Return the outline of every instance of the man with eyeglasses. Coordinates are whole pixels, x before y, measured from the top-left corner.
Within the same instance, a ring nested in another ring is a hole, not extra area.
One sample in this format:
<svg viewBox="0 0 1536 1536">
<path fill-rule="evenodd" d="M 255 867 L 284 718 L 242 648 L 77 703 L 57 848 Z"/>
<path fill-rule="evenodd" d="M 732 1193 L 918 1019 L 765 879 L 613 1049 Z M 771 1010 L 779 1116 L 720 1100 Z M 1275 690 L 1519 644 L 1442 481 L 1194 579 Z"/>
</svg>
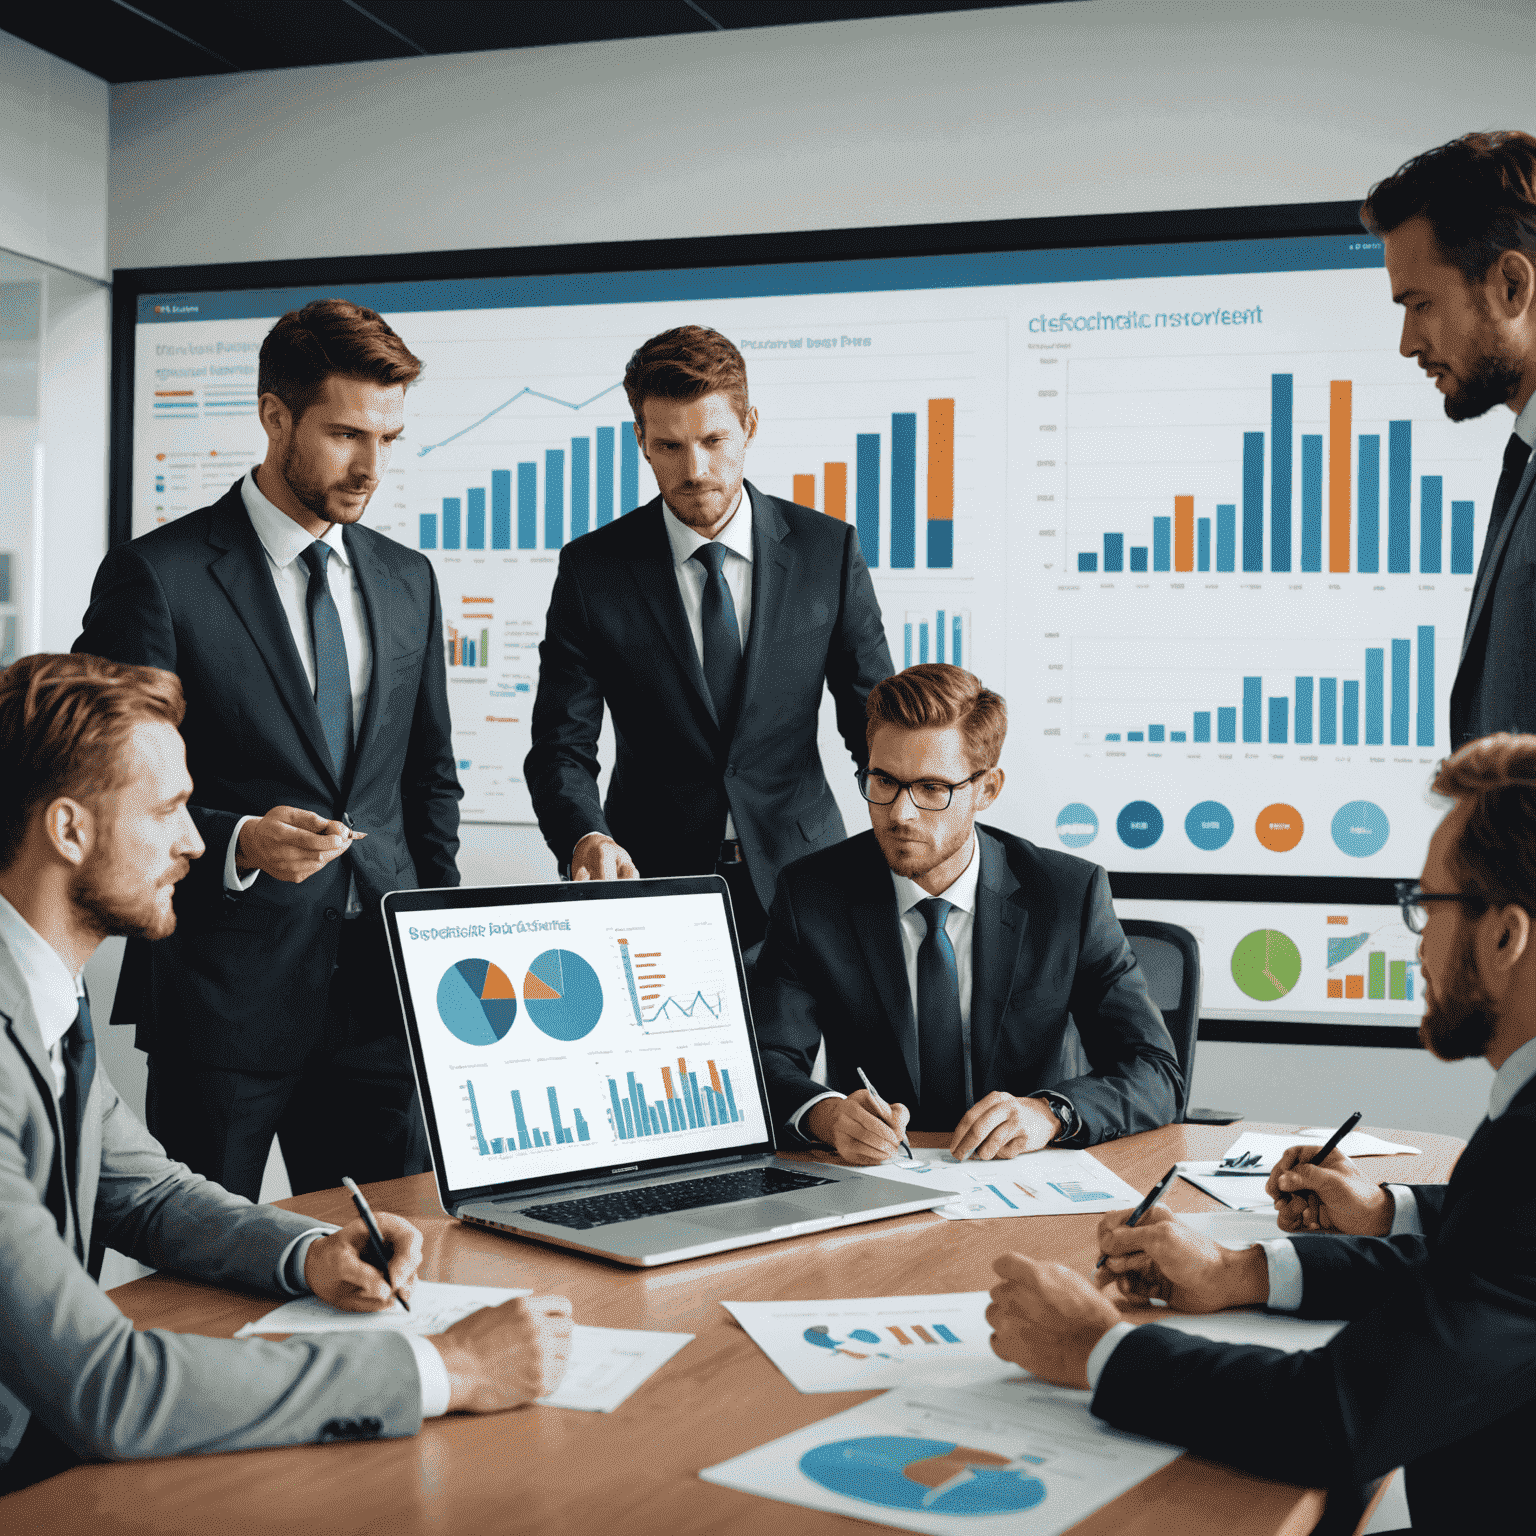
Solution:
<svg viewBox="0 0 1536 1536">
<path fill-rule="evenodd" d="M 905 1128 L 949 1133 L 955 1156 L 1008 1157 L 1050 1145 L 1081 1147 L 1170 1123 L 1178 1117 L 1185 1094 L 1172 1041 L 1112 908 L 1106 873 L 1096 865 L 975 823 L 1003 788 L 1004 700 L 958 666 L 923 663 L 874 685 L 866 702 L 869 766 L 858 774 L 872 830 L 802 859 L 782 871 L 753 981 L 753 1009 L 775 1121 L 804 1140 L 828 1144 L 847 1162 L 877 1165 L 896 1153 Z M 826 1085 L 810 1076 L 822 1043 L 828 1056 Z"/>
<path fill-rule="evenodd" d="M 1410 926 L 1419 933 L 1425 1005 L 1420 1041 L 1446 1062 L 1481 1057 L 1494 1069 L 1487 1112 L 1444 1186 L 1379 1186 L 1336 1150 L 1322 1167 L 1305 1165 L 1315 1146 L 1288 1150 L 1269 1182 L 1283 1226 L 1298 1234 L 1228 1251 L 1157 1208 L 1130 1230 L 1119 1213 L 1099 1225 L 1104 1266 L 1091 1278 L 1014 1253 L 999 1258 L 989 1314 L 996 1353 L 1050 1382 L 1093 1391 L 1092 1412 L 1119 1429 L 1154 1437 L 1259 1476 L 1327 1487 L 1358 1507 L 1361 1487 L 1404 1465 L 1413 1533 L 1457 1533 L 1529 1528 L 1529 1453 L 1536 1436 L 1536 973 L 1536 736 L 1500 734 L 1469 744 L 1442 764 L 1433 788 L 1454 803 L 1431 840 L 1421 881 L 1399 891 Z M 1156 1325 L 1161 1314 L 1123 1308 L 1156 1299 L 1187 1313 L 1255 1306 L 1348 1322 L 1325 1348 L 1300 1353 L 1217 1343 Z"/>
</svg>

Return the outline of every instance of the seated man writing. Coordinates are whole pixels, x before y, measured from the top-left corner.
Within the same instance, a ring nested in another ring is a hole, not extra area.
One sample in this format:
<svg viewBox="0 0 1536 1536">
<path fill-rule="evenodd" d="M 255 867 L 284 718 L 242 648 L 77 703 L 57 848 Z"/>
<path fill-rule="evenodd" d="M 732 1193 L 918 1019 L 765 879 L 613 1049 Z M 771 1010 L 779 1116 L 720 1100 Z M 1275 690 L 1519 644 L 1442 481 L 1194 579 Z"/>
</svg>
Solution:
<svg viewBox="0 0 1536 1536">
<path fill-rule="evenodd" d="M 1008 1157 L 1054 1144 L 1079 1147 L 1170 1123 L 1180 1114 L 1184 1091 L 1173 1044 L 1111 905 L 1107 875 L 1099 866 L 975 823 L 1003 788 L 1004 700 L 957 666 L 923 663 L 874 685 L 867 702 L 868 768 L 858 774 L 872 830 L 795 862 L 781 874 L 751 992 L 756 1025 L 775 1121 L 855 1163 L 878 1164 L 895 1153 L 905 1127 L 947 1133 L 955 1156 Z M 827 1049 L 827 1087 L 809 1076 L 823 1041 Z M 879 1098 L 860 1086 L 862 1068 Z"/>
<path fill-rule="evenodd" d="M 1434 789 L 1455 801 L 1430 843 L 1420 886 L 1403 894 L 1404 912 L 1420 940 L 1425 1002 L 1420 1039 L 1442 1060 L 1483 1056 L 1495 1070 L 1488 1112 L 1444 1186 L 1380 1190 L 1339 1157 L 1332 1168 L 1297 1167 L 1294 1148 L 1271 1182 L 1287 1203 L 1286 1225 L 1323 1229 L 1230 1253 L 1156 1208 L 1134 1229 L 1115 1216 L 1101 1223 L 1101 1280 L 1132 1300 L 1156 1297 L 1187 1313 L 1261 1304 L 1311 1317 L 1350 1319 L 1326 1348 L 1298 1354 L 1209 1342 L 1152 1324 L 1130 1328 L 1113 1302 L 1079 1274 L 1013 1254 L 1000 1258 L 991 1308 L 995 1352 L 1051 1382 L 1094 1390 L 1093 1412 L 1113 1424 L 1264 1476 L 1332 1488 L 1356 1488 L 1403 1464 L 1414 1533 L 1510 1530 L 1527 1519 L 1528 1454 L 1536 1427 L 1536 997 L 1536 736 L 1499 735 L 1473 742 L 1442 764 Z"/>
<path fill-rule="evenodd" d="M 368 1234 L 360 1219 L 339 1230 L 230 1194 L 170 1159 L 125 1106 L 99 1066 L 81 969 L 106 935 L 160 938 L 174 930 L 173 887 L 204 849 L 186 806 L 192 789 L 178 728 L 185 704 L 174 674 L 77 655 L 35 655 L 0 671 L 0 1495 L 89 1459 L 123 1459 L 414 1434 L 426 1415 L 510 1408 L 551 1391 L 563 1374 L 573 1325 L 565 1298 L 525 1298 L 473 1314 L 434 1338 L 344 1333 L 239 1341 L 134 1329 L 87 1269 L 94 1244 L 112 1246 L 147 1264 L 210 1282 L 290 1295 L 310 1292 L 347 1311 L 377 1311 L 391 1306 L 391 1289 L 409 1292 L 422 1256 L 421 1232 L 386 1212 L 377 1218 L 392 1251 L 389 1283 L 360 1256 Z"/>
</svg>

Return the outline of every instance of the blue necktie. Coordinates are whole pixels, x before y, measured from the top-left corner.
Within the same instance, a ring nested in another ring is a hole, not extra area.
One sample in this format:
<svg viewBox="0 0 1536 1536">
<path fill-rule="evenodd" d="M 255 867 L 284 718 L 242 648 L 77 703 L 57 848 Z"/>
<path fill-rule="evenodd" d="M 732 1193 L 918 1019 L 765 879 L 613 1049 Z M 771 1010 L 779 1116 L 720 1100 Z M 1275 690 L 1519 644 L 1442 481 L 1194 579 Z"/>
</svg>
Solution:
<svg viewBox="0 0 1536 1536">
<path fill-rule="evenodd" d="M 706 574 L 702 603 L 703 669 L 718 725 L 725 726 L 731 712 L 742 657 L 741 642 L 734 601 L 723 574 L 723 565 L 727 552 L 723 545 L 711 541 L 695 550 L 692 557 L 704 567 Z"/>
<path fill-rule="evenodd" d="M 330 592 L 326 571 L 331 549 L 318 539 L 305 549 L 301 556 L 309 572 L 306 600 L 315 673 L 315 698 L 322 726 L 338 781 L 344 781 L 352 745 L 353 715 L 351 683 L 346 645 L 337 608 Z"/>
<path fill-rule="evenodd" d="M 952 1131 L 967 1109 L 969 1099 L 965 1077 L 958 972 L 954 950 L 944 926 L 953 904 L 934 896 L 916 904 L 928 927 L 919 949 L 917 968 L 917 1015 L 921 1086 L 919 1117 L 914 1128 L 945 1132 Z"/>
</svg>

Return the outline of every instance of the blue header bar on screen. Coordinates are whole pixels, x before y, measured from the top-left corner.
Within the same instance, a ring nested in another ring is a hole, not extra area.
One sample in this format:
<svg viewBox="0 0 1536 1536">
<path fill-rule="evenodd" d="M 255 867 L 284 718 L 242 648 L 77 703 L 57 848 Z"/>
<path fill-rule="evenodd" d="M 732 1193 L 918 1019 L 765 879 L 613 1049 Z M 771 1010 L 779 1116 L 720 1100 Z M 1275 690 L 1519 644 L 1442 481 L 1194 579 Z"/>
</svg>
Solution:
<svg viewBox="0 0 1536 1536">
<path fill-rule="evenodd" d="M 1274 272 L 1382 268 L 1381 241 L 1359 234 L 1093 247 L 1056 250 L 796 262 L 640 271 L 345 284 L 325 286 L 141 295 L 137 315 L 140 324 L 275 317 L 317 298 L 341 296 L 388 314 L 533 307 L 1000 286 L 1178 276 L 1237 275 Z"/>
</svg>

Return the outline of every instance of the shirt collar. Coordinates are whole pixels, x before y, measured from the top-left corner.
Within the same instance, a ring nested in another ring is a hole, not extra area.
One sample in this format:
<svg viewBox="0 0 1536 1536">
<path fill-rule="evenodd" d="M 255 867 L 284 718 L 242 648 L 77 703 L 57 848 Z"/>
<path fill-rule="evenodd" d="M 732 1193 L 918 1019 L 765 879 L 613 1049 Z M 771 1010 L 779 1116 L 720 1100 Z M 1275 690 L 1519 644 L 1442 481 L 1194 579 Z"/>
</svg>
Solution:
<svg viewBox="0 0 1536 1536">
<path fill-rule="evenodd" d="M 78 1013 L 81 988 L 78 978 L 71 975 L 59 954 L 20 914 L 4 897 L 0 895 L 0 941 L 6 945 L 28 990 L 33 1015 L 39 1029 L 44 1050 L 50 1053 L 72 1026 Z"/>
<path fill-rule="evenodd" d="M 977 887 L 980 870 L 979 843 L 973 829 L 971 837 L 971 854 L 965 869 L 945 891 L 938 893 L 941 898 L 960 910 L 974 913 Z M 922 901 L 930 898 L 930 893 L 913 880 L 892 871 L 899 913 L 904 916 Z"/>
<path fill-rule="evenodd" d="M 1498 1119 L 1518 1095 L 1536 1075 L 1536 1037 L 1514 1051 L 1496 1072 L 1490 1093 L 1488 1116 L 1490 1120 Z"/>
<path fill-rule="evenodd" d="M 714 541 L 750 563 L 752 559 L 752 505 L 750 495 L 744 482 L 735 511 Z M 683 568 L 697 550 L 710 541 L 677 518 L 663 499 L 662 505 L 664 524 L 672 550 L 675 566 Z"/>
<path fill-rule="evenodd" d="M 1534 394 L 1515 419 L 1513 431 L 1528 447 L 1536 448 L 1536 394 Z"/>
<path fill-rule="evenodd" d="M 281 570 L 296 560 L 316 539 L 266 497 L 256 483 L 256 472 L 253 467 L 241 483 L 242 500 L 259 539 L 270 559 Z M 331 523 L 320 539 L 345 566 L 351 566 L 343 538 L 343 525 Z"/>
</svg>

